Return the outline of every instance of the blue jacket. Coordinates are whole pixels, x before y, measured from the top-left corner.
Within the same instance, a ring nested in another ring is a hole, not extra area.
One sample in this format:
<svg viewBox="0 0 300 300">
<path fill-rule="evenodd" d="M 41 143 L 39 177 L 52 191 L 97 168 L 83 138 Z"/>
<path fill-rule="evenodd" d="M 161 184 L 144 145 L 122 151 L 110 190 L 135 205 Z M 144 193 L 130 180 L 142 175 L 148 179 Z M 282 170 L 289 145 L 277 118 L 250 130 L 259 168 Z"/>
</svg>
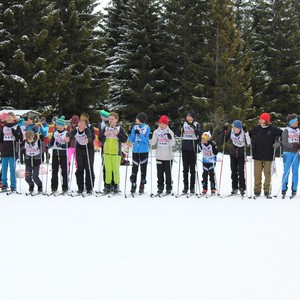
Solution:
<svg viewBox="0 0 300 300">
<path fill-rule="evenodd" d="M 37 126 L 33 123 L 34 124 L 30 124 L 26 125 L 26 131 L 32 131 L 36 134 L 38 131 L 38 130 Z"/>
<path fill-rule="evenodd" d="M 134 143 L 133 144 L 133 153 L 147 153 L 149 152 L 149 148 L 148 144 L 149 140 L 150 128 L 147 124 L 144 123 L 140 125 L 136 125 L 132 127 L 130 136 L 129 137 L 130 142 Z M 135 133 L 135 130 L 139 130 L 140 133 L 138 134 Z"/>
<path fill-rule="evenodd" d="M 45 124 L 41 124 L 39 128 L 39 133 L 44 137 L 48 137 L 49 127 L 48 123 L 43 123 Z"/>
</svg>

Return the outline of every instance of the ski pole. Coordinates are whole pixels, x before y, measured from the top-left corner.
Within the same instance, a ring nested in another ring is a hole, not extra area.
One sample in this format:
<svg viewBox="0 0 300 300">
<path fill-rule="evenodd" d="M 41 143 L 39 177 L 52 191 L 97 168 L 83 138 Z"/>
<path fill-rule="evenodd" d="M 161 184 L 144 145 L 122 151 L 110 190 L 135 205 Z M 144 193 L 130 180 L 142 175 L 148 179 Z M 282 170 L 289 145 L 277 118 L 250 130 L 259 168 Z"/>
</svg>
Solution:
<svg viewBox="0 0 300 300">
<path fill-rule="evenodd" d="M 224 158 L 225 146 L 227 131 L 227 129 L 224 129 L 223 134 L 224 135 L 223 140 L 223 150 L 221 162 L 220 173 L 219 182 L 218 187 L 219 185 L 219 195 L 221 191 L 221 184 L 222 176 L 223 164 Z"/>
<path fill-rule="evenodd" d="M 20 151 L 21 149 L 20 144 L 20 140 L 18 143 L 18 157 L 19 171 L 19 183 L 20 187 L 19 190 L 19 194 L 21 194 L 21 176 L 20 171 L 21 167 L 20 160 Z"/>
<path fill-rule="evenodd" d="M 269 189 L 269 195 L 271 195 L 272 183 L 272 178 L 273 174 L 272 169 L 272 164 L 275 163 L 276 148 L 274 148 L 273 153 L 273 157 L 271 165 L 271 177 Z"/>
<path fill-rule="evenodd" d="M 153 169 L 152 171 L 153 166 L 152 153 L 153 155 L 152 148 L 152 143 L 150 143 L 150 163 L 151 167 L 150 172 L 150 195 L 153 195 L 153 190 L 152 185 L 153 187 L 153 181 L 152 177 L 153 173 Z"/>
<path fill-rule="evenodd" d="M 128 169 L 128 163 L 126 163 L 125 174 L 125 178 L 124 191 L 124 195 L 125 199 L 127 197 L 126 193 L 127 185 Z M 128 150 L 127 159 L 129 163 L 129 158 L 130 148 L 128 145 Z"/>
<path fill-rule="evenodd" d="M 179 164 L 178 173 L 177 188 L 177 196 L 179 196 L 179 189 L 180 177 L 181 165 L 182 151 L 181 146 L 182 148 L 182 130 L 183 130 L 181 127 L 181 134 L 179 139 L 181 140 L 179 152 Z"/>
<path fill-rule="evenodd" d="M 86 152 L 88 164 L 90 178 L 90 182 L 92 189 L 92 194 L 94 194 L 94 189 L 92 175 L 90 160 L 89 156 L 88 147 L 86 143 Z"/>
<path fill-rule="evenodd" d="M 253 167 L 252 169 L 253 165 L 253 159 L 252 154 L 253 156 L 252 149 L 252 143 L 250 143 L 249 147 L 250 145 L 250 198 L 253 198 L 253 177 L 252 173 Z"/>
<path fill-rule="evenodd" d="M 98 193 L 101 193 L 101 187 L 103 179 L 104 175 L 103 177 L 104 167 L 105 167 L 104 164 L 104 158 L 102 153 L 102 149 L 103 149 L 102 147 L 100 154 L 101 163 L 100 170 L 99 178 L 98 183 Z"/>
</svg>

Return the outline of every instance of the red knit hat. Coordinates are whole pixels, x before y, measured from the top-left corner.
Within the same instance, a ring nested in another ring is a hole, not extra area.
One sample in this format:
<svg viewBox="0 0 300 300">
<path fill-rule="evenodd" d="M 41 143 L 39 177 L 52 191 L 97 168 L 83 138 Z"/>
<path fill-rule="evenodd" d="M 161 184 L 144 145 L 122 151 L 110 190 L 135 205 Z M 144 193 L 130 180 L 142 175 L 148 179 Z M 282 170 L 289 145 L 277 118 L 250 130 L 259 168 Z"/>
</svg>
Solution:
<svg viewBox="0 0 300 300">
<path fill-rule="evenodd" d="M 265 112 L 261 114 L 259 118 L 260 119 L 267 121 L 265 122 L 270 122 L 270 118 L 271 120 L 269 113 Z"/>
<path fill-rule="evenodd" d="M 168 117 L 166 115 L 162 115 L 158 121 L 158 123 L 162 123 L 168 125 Z"/>
<path fill-rule="evenodd" d="M 75 115 L 73 115 L 70 121 L 71 121 L 71 124 L 75 124 L 78 125 L 79 121 L 79 116 Z"/>
</svg>

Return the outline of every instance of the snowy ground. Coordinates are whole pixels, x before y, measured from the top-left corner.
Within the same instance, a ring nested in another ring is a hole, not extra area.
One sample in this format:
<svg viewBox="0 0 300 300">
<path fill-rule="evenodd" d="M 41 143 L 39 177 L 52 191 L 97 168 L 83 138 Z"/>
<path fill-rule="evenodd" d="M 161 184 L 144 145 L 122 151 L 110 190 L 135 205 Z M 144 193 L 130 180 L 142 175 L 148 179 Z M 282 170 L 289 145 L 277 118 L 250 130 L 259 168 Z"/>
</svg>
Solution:
<svg viewBox="0 0 300 300">
<path fill-rule="evenodd" d="M 291 200 L 261 198 L 257 200 L 243 199 L 238 197 L 199 199 L 195 197 L 190 198 L 180 197 L 150 198 L 151 181 L 149 176 L 145 195 L 134 198 L 114 197 L 110 199 L 106 197 L 49 197 L 43 196 L 31 197 L 1 194 L 0 209 L 0 300 L 63 300 L 67 299 L 78 300 L 128 300 L 200 300 L 266 300 L 299 299 L 300 287 L 298 280 L 300 276 L 300 245 L 299 236 L 300 220 L 299 215 L 300 205 L 299 196 Z M 228 157 L 226 155 L 224 161 L 221 194 L 226 195 L 230 193 L 230 174 Z M 273 176 L 274 195 L 278 192 L 282 171 L 282 162 L 277 159 L 278 176 Z M 177 188 L 178 161 L 173 168 L 175 192 Z M 153 191 L 156 191 L 155 164 L 153 158 Z M 100 169 L 100 157 L 97 152 L 95 166 Z M 27 191 L 27 185 L 22 178 L 22 192 Z M 217 177 L 219 181 L 220 161 L 217 166 Z M 122 166 L 122 179 L 125 175 L 126 167 Z M 120 188 L 124 191 L 124 178 Z M 250 173 L 250 162 L 247 168 Z"/>
</svg>

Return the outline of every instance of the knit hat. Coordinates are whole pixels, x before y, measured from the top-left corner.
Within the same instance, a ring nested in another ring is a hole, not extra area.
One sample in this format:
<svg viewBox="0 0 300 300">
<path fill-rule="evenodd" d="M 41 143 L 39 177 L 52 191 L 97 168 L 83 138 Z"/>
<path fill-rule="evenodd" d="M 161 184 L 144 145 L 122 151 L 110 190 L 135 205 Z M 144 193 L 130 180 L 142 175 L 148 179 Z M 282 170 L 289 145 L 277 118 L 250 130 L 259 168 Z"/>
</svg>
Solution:
<svg viewBox="0 0 300 300">
<path fill-rule="evenodd" d="M 65 126 L 65 116 L 61 116 L 60 118 L 56 120 L 56 125 L 61 126 Z"/>
<path fill-rule="evenodd" d="M 102 110 L 99 112 L 100 116 L 107 118 L 109 117 L 110 113 L 104 110 Z"/>
<path fill-rule="evenodd" d="M 190 110 L 192 111 L 187 112 L 187 116 L 191 116 L 194 120 L 196 115 L 196 114 L 194 110 Z"/>
<path fill-rule="evenodd" d="M 259 119 L 264 120 L 267 122 L 270 122 L 270 118 L 271 120 L 269 113 L 265 112 L 263 113 L 259 116 Z"/>
<path fill-rule="evenodd" d="M 207 141 L 211 140 L 212 137 L 210 131 L 206 131 L 208 132 L 204 132 L 202 135 L 202 139 L 206 140 Z"/>
<path fill-rule="evenodd" d="M 240 129 L 242 129 L 242 122 L 239 120 L 235 120 L 232 124 L 233 127 Z"/>
<path fill-rule="evenodd" d="M 139 113 L 136 117 L 136 119 L 138 119 L 141 123 L 145 123 L 147 119 L 147 114 L 143 112 Z"/>
<path fill-rule="evenodd" d="M 76 126 L 79 122 L 79 116 L 75 115 L 73 115 L 70 121 L 71 121 L 71 124 L 76 124 Z"/>
<path fill-rule="evenodd" d="M 294 113 L 290 114 L 287 116 L 287 121 L 289 126 L 291 126 L 298 121 L 298 116 Z"/>
<path fill-rule="evenodd" d="M 168 125 L 168 117 L 166 115 L 162 115 L 158 121 L 158 123 L 162 123 L 166 125 Z"/>
<path fill-rule="evenodd" d="M 1 120 L 5 120 L 7 116 L 7 113 L 6 112 L 2 112 L 1 115 Z"/>
</svg>

